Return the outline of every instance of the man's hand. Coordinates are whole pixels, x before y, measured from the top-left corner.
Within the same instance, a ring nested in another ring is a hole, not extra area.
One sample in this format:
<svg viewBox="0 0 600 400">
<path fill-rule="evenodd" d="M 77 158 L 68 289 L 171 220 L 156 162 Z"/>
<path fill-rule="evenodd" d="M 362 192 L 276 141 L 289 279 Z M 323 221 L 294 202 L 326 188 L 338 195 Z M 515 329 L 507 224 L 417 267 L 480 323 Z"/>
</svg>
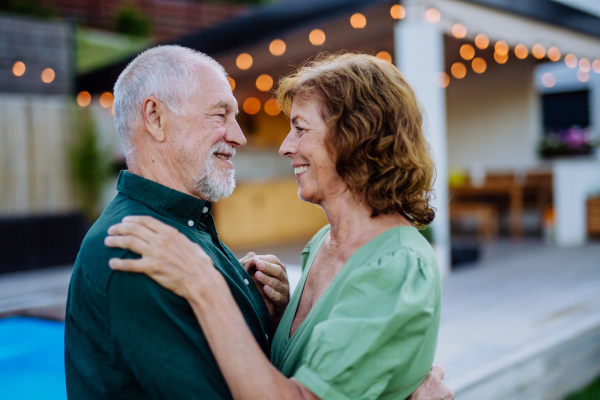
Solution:
<svg viewBox="0 0 600 400">
<path fill-rule="evenodd" d="M 246 256 L 239 260 L 246 270 L 250 274 L 264 301 L 268 309 L 275 327 L 278 325 L 286 309 L 290 299 L 290 295 L 289 284 L 285 265 L 274 255 L 260 255 L 250 252 Z"/>
<path fill-rule="evenodd" d="M 417 389 L 409 396 L 408 400 L 454 400 L 454 393 L 446 386 L 441 382 L 445 374 L 445 365 L 441 362 L 435 362 L 425 379 Z"/>
</svg>

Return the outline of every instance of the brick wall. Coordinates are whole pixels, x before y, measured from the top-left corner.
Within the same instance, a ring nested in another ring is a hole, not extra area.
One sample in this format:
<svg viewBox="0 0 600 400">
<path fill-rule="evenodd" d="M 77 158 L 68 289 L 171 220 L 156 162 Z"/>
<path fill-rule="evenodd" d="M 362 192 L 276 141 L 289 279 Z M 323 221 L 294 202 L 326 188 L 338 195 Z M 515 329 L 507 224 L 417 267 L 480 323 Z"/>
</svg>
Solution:
<svg viewBox="0 0 600 400">
<path fill-rule="evenodd" d="M 53 8 L 61 15 L 67 17 L 76 16 L 85 25 L 102 29 L 113 29 L 115 18 L 118 12 L 122 7 L 131 6 L 144 13 L 150 19 L 153 30 L 153 36 L 160 41 L 176 38 L 216 24 L 244 12 L 248 7 L 234 4 L 203 2 L 196 0 L 38 0 L 43 4 Z"/>
</svg>

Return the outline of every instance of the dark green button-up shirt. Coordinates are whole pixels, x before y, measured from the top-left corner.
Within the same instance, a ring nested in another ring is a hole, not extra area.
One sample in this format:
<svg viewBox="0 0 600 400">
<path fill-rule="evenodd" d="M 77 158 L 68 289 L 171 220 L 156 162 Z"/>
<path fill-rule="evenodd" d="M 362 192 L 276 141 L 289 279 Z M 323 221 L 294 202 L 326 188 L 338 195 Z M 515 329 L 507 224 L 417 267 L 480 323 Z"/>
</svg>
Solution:
<svg viewBox="0 0 600 400">
<path fill-rule="evenodd" d="M 127 250 L 105 247 L 104 242 L 108 228 L 129 215 L 150 215 L 176 228 L 194 242 L 199 244 L 212 259 L 216 268 L 223 274 L 237 303 L 257 341 L 268 357 L 273 328 L 266 306 L 250 277 L 229 249 L 219 241 L 211 213 L 211 204 L 127 172 L 122 172 L 119 178 L 118 193 L 85 237 L 75 264 L 69 290 L 65 330 L 65 363 L 68 398 L 74 399 L 231 399 L 230 392 L 191 308 L 186 300 L 161 287 L 146 275 L 112 271 L 108 266 L 109 259 L 115 257 L 140 258 Z"/>
</svg>

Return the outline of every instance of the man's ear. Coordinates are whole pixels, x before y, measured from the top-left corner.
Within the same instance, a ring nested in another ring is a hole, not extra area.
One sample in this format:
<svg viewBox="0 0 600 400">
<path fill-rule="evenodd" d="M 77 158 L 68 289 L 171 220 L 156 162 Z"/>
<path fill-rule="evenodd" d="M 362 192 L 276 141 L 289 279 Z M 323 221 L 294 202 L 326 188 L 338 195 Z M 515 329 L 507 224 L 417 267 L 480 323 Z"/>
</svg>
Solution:
<svg viewBox="0 0 600 400">
<path fill-rule="evenodd" d="M 155 140 L 162 143 L 166 138 L 165 125 L 165 107 L 155 96 L 150 96 L 144 99 L 142 108 L 143 114 L 143 122 L 146 129 Z"/>
</svg>

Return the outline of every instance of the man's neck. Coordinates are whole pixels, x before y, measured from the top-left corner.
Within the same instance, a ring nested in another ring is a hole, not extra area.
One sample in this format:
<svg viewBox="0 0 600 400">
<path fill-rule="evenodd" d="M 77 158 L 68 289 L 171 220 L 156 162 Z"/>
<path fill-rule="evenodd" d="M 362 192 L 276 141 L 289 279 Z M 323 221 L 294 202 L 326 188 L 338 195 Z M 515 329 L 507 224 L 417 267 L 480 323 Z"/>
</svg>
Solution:
<svg viewBox="0 0 600 400">
<path fill-rule="evenodd" d="M 138 159 L 130 161 L 128 165 L 128 170 L 132 173 L 172 189 L 198 198 L 198 196 L 192 193 L 185 184 L 180 171 L 165 163 L 164 160 L 157 156 L 147 157 L 142 156 Z"/>
</svg>

